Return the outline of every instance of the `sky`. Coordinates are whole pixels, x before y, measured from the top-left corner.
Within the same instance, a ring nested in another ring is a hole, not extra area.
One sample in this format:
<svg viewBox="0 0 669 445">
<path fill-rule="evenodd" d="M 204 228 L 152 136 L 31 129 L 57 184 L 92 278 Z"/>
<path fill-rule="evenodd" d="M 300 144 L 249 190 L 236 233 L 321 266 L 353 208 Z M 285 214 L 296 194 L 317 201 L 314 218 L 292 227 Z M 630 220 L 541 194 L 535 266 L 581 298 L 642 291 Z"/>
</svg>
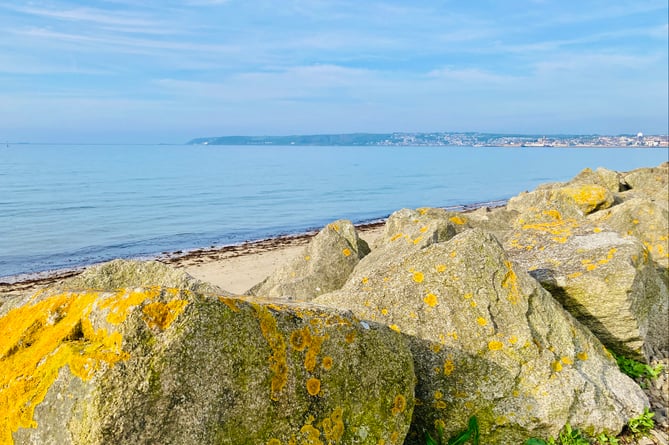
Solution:
<svg viewBox="0 0 669 445">
<path fill-rule="evenodd" d="M 669 3 L 665 0 L 456 0 L 430 1 L 368 0 L 9 0 L 0 2 L 0 141 L 79 143 L 183 143 L 193 138 L 232 135 L 279 135 L 369 132 L 478 132 L 542 134 L 669 134 Z"/>
</svg>

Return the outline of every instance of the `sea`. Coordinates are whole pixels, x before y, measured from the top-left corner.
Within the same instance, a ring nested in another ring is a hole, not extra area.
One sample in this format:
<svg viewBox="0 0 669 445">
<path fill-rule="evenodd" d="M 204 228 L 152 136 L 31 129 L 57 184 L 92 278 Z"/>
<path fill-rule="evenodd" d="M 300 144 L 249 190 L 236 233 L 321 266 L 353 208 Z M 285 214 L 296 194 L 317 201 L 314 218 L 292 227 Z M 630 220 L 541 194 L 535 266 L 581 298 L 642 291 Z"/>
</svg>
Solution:
<svg viewBox="0 0 669 445">
<path fill-rule="evenodd" d="M 223 246 L 316 230 L 332 221 L 343 218 L 358 223 L 381 220 L 400 208 L 469 206 L 489 202 L 498 203 L 542 183 L 568 180 L 585 168 L 601 167 L 621 171 L 658 165 L 668 160 L 667 148 L 586 148 L 406 147 L 150 145 L 84 145 L 13 144 L 0 146 L 0 282 L 13 282 L 37 273 L 75 268 L 116 258 L 149 258 L 170 252 Z"/>
</svg>

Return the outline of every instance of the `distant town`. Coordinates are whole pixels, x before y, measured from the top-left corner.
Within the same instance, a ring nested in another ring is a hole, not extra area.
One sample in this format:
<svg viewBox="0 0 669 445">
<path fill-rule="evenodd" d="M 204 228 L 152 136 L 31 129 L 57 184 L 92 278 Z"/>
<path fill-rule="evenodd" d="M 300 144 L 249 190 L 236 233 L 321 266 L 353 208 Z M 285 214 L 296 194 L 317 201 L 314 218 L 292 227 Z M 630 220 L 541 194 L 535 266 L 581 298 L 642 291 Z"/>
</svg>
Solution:
<svg viewBox="0 0 669 445">
<path fill-rule="evenodd" d="M 207 145 L 277 145 L 338 146 L 463 146 L 486 147 L 669 147 L 669 135 L 646 135 L 642 134 L 609 136 L 605 135 L 535 135 L 501 134 L 465 132 L 399 133 L 384 134 L 364 133 L 281 136 L 228 136 L 192 139 L 188 144 Z"/>
</svg>

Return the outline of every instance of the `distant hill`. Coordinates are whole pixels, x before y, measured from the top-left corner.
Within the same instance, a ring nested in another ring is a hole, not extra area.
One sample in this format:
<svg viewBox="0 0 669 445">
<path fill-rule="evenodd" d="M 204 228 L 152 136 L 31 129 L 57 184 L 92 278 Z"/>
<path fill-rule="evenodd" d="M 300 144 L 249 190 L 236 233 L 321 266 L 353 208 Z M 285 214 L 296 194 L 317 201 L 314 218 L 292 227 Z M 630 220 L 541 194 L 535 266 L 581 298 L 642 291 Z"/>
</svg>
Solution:
<svg viewBox="0 0 669 445">
<path fill-rule="evenodd" d="M 308 145 L 335 146 L 380 145 L 383 141 L 391 139 L 392 135 L 388 134 L 353 133 L 355 134 L 334 134 L 312 135 L 272 136 L 230 136 L 203 138 L 192 139 L 188 144 L 230 145 Z"/>
<path fill-rule="evenodd" d="M 642 134 L 609 136 L 595 135 L 531 135 L 465 132 L 401 133 L 381 133 L 380 134 L 366 133 L 277 136 L 225 136 L 193 139 L 187 144 L 196 145 L 264 145 L 287 146 L 295 145 L 302 146 L 462 146 L 485 147 L 665 147 L 669 146 L 669 139 L 667 135 L 646 136 Z"/>
</svg>

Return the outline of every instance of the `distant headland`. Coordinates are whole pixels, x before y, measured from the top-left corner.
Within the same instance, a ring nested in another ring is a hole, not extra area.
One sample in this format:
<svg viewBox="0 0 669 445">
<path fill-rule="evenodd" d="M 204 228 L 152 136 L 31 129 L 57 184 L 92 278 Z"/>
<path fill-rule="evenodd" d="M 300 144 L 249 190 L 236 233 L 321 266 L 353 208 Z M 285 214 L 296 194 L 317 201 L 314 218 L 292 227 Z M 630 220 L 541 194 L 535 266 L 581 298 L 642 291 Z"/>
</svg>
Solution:
<svg viewBox="0 0 669 445">
<path fill-rule="evenodd" d="M 276 136 L 231 136 L 196 138 L 187 143 L 191 145 L 270 145 L 285 146 L 289 145 L 310 146 L 462 146 L 485 147 L 669 147 L 669 135 L 646 135 L 642 133 L 617 135 L 532 135 L 465 132 L 459 133 L 455 132 L 407 133 L 396 132 L 383 134 L 367 133 Z"/>
</svg>

